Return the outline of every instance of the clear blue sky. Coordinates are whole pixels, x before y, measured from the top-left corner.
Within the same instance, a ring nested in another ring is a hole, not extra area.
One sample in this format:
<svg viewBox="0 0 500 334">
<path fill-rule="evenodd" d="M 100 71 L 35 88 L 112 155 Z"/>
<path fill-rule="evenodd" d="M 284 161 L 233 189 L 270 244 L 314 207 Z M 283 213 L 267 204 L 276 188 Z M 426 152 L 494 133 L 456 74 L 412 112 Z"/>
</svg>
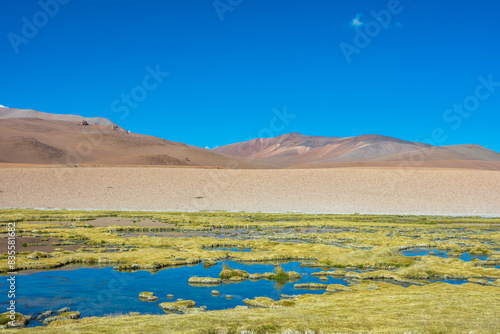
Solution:
<svg viewBox="0 0 500 334">
<path fill-rule="evenodd" d="M 132 132 L 148 134 L 204 147 L 214 147 L 263 135 L 297 132 L 310 135 L 345 136 L 380 134 L 411 140 L 431 139 L 434 129 L 441 129 L 439 144 L 476 143 L 500 152 L 498 132 L 500 120 L 500 86 L 480 87 L 480 76 L 500 83 L 500 2 L 495 0 L 469 1 L 402 0 L 398 6 L 385 1 L 269 0 L 220 0 L 216 10 L 213 0 L 124 0 L 118 1 L 60 0 L 59 8 L 47 7 L 52 16 L 43 13 L 37 0 L 3 1 L 0 16 L 1 56 L 0 104 L 10 107 L 36 109 L 44 112 L 107 117 Z M 296 115 L 285 127 L 273 120 L 275 108 L 282 111 L 285 105 L 288 114 Z M 153 78 L 143 78 L 159 64 L 160 72 L 169 72 L 157 85 Z M 368 30 L 371 36 L 368 45 L 355 44 L 355 36 Z M 471 113 L 445 112 L 456 104 L 463 104 L 465 100 Z M 387 26 L 385 15 L 374 19 L 370 11 L 390 10 L 391 21 Z M 121 97 L 132 92 L 140 101 L 121 102 Z M 350 51 L 358 47 L 347 62 L 340 43 Z M 37 31 L 29 29 L 35 20 Z M 50 3 L 56 0 L 41 0 Z"/>
</svg>

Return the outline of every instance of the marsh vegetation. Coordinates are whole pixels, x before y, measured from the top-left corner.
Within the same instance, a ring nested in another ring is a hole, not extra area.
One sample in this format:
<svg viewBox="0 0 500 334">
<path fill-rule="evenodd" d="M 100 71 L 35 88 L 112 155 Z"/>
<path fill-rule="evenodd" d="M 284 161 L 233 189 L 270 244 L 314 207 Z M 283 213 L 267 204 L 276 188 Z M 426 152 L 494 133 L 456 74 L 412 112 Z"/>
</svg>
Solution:
<svg viewBox="0 0 500 334">
<path fill-rule="evenodd" d="M 78 268 L 103 272 L 102 278 L 109 281 L 112 275 L 150 276 L 147 281 L 151 288 L 138 286 L 129 293 L 140 308 L 130 301 L 128 308 L 115 309 L 119 316 L 109 317 L 110 309 L 99 313 L 72 307 L 72 311 L 79 312 L 81 319 L 51 319 L 47 326 L 25 329 L 32 332 L 63 333 L 79 330 L 90 333 L 109 333 L 118 326 L 129 328 L 129 332 L 159 331 L 168 324 L 170 332 L 217 333 L 249 330 L 259 333 L 278 333 L 285 330 L 339 331 L 402 332 L 415 328 L 422 332 L 461 331 L 494 332 L 500 327 L 500 310 L 492 305 L 500 305 L 500 218 L 421 216 L 328 215 L 204 212 L 193 213 L 159 212 L 0 210 L 2 232 L 7 233 L 7 223 L 15 221 L 18 240 L 22 240 L 17 249 L 16 263 L 19 274 L 38 275 L 50 270 L 63 271 Z M 108 298 L 114 302 L 121 297 L 128 299 L 129 289 L 121 289 Z M 8 256 L 3 254 L 0 260 L 0 271 L 8 272 Z M 154 290 L 156 276 L 166 288 Z M 214 287 L 223 294 L 219 298 L 210 294 Z M 170 293 L 186 300 L 171 301 Z M 182 288 L 172 283 L 173 279 L 182 281 Z M 18 310 L 28 316 L 35 310 Z M 137 295 L 141 292 L 149 292 L 139 300 Z M 180 297 L 175 291 L 186 291 Z"/>
</svg>

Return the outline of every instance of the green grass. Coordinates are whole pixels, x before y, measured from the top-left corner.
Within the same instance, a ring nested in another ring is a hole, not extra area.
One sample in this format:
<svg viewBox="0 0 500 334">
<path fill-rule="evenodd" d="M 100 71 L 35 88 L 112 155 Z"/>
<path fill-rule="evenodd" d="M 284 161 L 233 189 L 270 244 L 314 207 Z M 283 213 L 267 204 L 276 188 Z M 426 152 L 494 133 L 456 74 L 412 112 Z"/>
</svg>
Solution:
<svg viewBox="0 0 500 334">
<path fill-rule="evenodd" d="M 285 282 L 289 280 L 289 277 L 287 273 L 282 269 L 281 265 L 277 267 L 276 267 L 275 271 L 276 272 L 271 275 L 268 276 L 268 279 L 271 280 L 279 282 Z"/>
</svg>

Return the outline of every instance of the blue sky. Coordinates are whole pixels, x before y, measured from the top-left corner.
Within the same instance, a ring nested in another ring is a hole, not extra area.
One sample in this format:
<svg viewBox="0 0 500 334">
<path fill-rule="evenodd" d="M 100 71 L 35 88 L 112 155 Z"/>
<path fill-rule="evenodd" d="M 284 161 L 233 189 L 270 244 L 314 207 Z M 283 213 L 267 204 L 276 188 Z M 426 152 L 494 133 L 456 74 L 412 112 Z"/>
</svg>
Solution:
<svg viewBox="0 0 500 334">
<path fill-rule="evenodd" d="M 162 137 L 204 147 L 213 147 L 257 137 L 296 132 L 310 135 L 347 136 L 379 134 L 443 145 L 474 143 L 499 151 L 498 129 L 500 118 L 500 2 L 494 0 L 449 2 L 424 0 L 378 1 L 334 1 L 320 0 L 296 1 L 243 0 L 121 1 L 69 0 L 3 1 L 3 9 L 0 13 L 0 74 L 0 104 L 10 107 L 32 109 L 53 113 L 107 117 L 130 131 Z"/>
</svg>

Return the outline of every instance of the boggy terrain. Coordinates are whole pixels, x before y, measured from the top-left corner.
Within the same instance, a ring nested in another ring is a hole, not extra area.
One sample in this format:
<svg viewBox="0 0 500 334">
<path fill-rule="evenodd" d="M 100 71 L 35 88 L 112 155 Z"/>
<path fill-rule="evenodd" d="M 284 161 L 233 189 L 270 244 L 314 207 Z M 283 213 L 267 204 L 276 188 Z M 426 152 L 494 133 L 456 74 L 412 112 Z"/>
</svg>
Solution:
<svg viewBox="0 0 500 334">
<path fill-rule="evenodd" d="M 192 300 L 172 300 L 152 285 L 145 287 L 141 299 L 137 295 L 137 303 L 153 303 L 167 315 L 130 313 L 91 317 L 82 309 L 63 310 L 41 314 L 27 309 L 17 316 L 19 324 L 25 324 L 25 320 L 39 318 L 40 326 L 22 330 L 34 333 L 115 333 L 118 327 L 125 333 L 241 333 L 318 333 L 349 332 L 402 333 L 411 331 L 419 333 L 460 332 L 497 333 L 500 325 L 500 291 L 500 218 L 421 216 L 331 215 L 203 212 L 194 213 L 94 211 L 49 211 L 11 209 L 0 211 L 2 223 L 2 252 L 6 251 L 7 223 L 12 222 L 16 224 L 17 242 L 16 268 L 20 274 L 41 271 L 70 269 L 74 267 L 113 267 L 116 273 L 150 271 L 155 277 L 169 268 L 183 268 L 187 266 L 204 266 L 207 274 L 185 276 L 192 289 L 209 289 L 214 297 L 221 293 L 236 306 L 226 309 L 215 306 L 204 307 L 199 304 L 203 290 L 197 290 Z M 294 290 L 293 295 L 253 295 L 241 300 L 225 291 L 225 287 L 256 286 L 261 280 L 274 282 L 278 290 L 290 285 Z M 275 269 L 251 272 L 251 264 L 274 264 Z M 3 254 L 0 264 L 1 272 L 8 272 L 8 256 Z M 298 269 L 290 271 L 285 263 L 300 262 Z M 164 279 L 162 286 L 174 286 Z"/>
</svg>

